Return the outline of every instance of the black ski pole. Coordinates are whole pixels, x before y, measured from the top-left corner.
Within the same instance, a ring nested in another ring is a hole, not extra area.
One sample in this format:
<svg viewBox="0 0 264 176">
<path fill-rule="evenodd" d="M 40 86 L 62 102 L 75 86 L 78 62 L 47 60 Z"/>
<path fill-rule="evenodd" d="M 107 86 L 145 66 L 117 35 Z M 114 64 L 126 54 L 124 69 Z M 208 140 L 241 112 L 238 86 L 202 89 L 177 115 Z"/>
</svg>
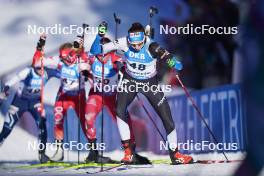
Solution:
<svg viewBox="0 0 264 176">
<path fill-rule="evenodd" d="M 104 128 L 103 130 L 104 126 L 104 53 L 103 51 L 102 62 L 102 112 L 101 127 L 101 144 L 103 144 L 104 138 Z M 103 159 L 101 159 L 101 171 L 103 171 L 103 161 L 102 161 Z M 103 158 L 103 150 L 101 150 L 101 154 L 102 158 Z"/>
<path fill-rule="evenodd" d="M 79 69 L 79 77 L 78 82 L 79 80 L 79 85 L 78 89 L 79 87 L 78 98 L 78 114 L 79 118 L 78 123 L 78 145 L 80 142 L 80 130 L 81 126 L 80 122 L 81 114 L 80 115 L 81 111 L 80 113 L 81 106 L 80 108 L 81 104 L 80 100 L 81 98 L 81 74 Z M 81 38 L 84 45 L 84 38 L 86 30 L 87 29 L 89 25 L 85 23 L 82 24 L 83 31 L 81 32 L 83 32 Z M 78 56 L 78 64 L 80 68 L 81 59 L 80 61 L 81 57 L 82 56 Z M 80 152 L 78 149 L 78 164 L 80 164 Z M 77 46 L 75 45 L 76 48 L 78 48 L 81 46 Z"/>
<path fill-rule="evenodd" d="M 121 19 L 117 17 L 116 13 L 114 13 L 113 16 L 114 16 L 115 24 L 115 40 L 117 40 L 117 39 L 118 35 L 117 37 L 118 31 L 118 26 L 121 22 Z"/>
<path fill-rule="evenodd" d="M 140 105 L 141 106 L 142 106 L 145 112 L 153 124 L 155 128 L 159 134 L 162 139 L 164 143 L 166 143 L 166 139 L 165 138 L 162 134 L 154 120 L 151 116 L 149 112 L 148 113 L 147 109 L 140 98 L 139 97 L 137 94 L 136 96 Z"/>
<path fill-rule="evenodd" d="M 154 37 L 154 32 L 155 32 L 153 27 L 152 24 L 153 26 L 152 19 L 156 13 L 157 15 L 158 13 L 158 9 L 156 7 L 152 6 L 149 8 L 149 19 L 150 33 L 149 35 L 152 40 Z"/>
<path fill-rule="evenodd" d="M 78 145 L 80 142 L 80 126 L 81 128 L 80 119 L 80 96 L 81 92 L 80 94 L 81 90 L 80 92 L 81 86 L 80 88 L 81 81 L 81 77 L 80 79 L 81 75 L 79 71 L 79 85 L 78 100 L 78 114 L 79 118 L 78 123 Z M 80 164 L 80 152 L 77 148 L 78 152 L 78 164 Z M 78 57 L 78 63 L 80 66 L 80 57 Z"/>
</svg>

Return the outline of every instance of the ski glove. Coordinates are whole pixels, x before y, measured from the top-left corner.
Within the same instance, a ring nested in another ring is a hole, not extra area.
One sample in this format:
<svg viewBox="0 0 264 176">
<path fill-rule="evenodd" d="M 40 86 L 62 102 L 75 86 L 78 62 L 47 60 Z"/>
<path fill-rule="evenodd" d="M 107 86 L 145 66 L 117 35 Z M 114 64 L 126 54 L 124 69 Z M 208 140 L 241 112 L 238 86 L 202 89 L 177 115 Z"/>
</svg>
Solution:
<svg viewBox="0 0 264 176">
<path fill-rule="evenodd" d="M 167 59 L 167 63 L 170 68 L 174 68 L 178 71 L 182 70 L 183 69 L 183 65 L 182 64 L 179 60 L 178 61 L 174 55 L 172 58 Z"/>
<path fill-rule="evenodd" d="M 84 41 L 81 35 L 77 35 L 77 37 L 74 41 L 73 46 L 74 44 L 74 48 L 79 49 L 77 48 L 82 48 L 84 43 Z"/>
<path fill-rule="evenodd" d="M 40 36 L 39 42 L 38 40 L 37 47 L 36 46 L 37 50 L 41 51 L 42 49 L 45 45 L 46 40 L 46 36 L 47 35 L 43 34 Z"/>
<path fill-rule="evenodd" d="M 123 62 L 117 61 L 115 62 L 117 70 L 119 71 L 123 71 L 125 68 L 125 66 Z"/>
</svg>

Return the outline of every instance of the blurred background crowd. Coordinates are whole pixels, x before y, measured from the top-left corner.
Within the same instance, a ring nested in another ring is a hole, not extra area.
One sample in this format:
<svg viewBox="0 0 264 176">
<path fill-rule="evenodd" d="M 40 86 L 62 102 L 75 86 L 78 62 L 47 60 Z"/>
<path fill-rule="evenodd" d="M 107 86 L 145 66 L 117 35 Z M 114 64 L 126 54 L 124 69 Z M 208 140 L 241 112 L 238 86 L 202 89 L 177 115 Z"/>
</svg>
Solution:
<svg viewBox="0 0 264 176">
<path fill-rule="evenodd" d="M 190 35 L 182 34 L 174 36 L 176 34 L 168 35 L 164 35 L 163 38 L 167 48 L 181 58 L 184 65 L 184 70 L 182 73 L 184 81 L 188 87 L 199 89 L 232 83 L 233 79 L 232 80 L 235 53 L 238 47 L 238 35 L 226 35 L 216 34 L 212 35 L 207 33 L 203 35 L 194 34 Z M 215 27 L 232 27 L 236 26 L 239 27 L 239 14 L 240 16 L 239 8 L 237 3 L 229 0 L 174 0 L 172 3 L 174 7 L 175 16 L 170 19 L 166 18 L 160 18 L 159 23 L 163 25 L 176 26 L 185 26 L 188 24 L 192 24 L 195 26 L 201 26 L 206 24 Z M 174 72 L 167 77 L 172 84 L 175 84 Z"/>
</svg>

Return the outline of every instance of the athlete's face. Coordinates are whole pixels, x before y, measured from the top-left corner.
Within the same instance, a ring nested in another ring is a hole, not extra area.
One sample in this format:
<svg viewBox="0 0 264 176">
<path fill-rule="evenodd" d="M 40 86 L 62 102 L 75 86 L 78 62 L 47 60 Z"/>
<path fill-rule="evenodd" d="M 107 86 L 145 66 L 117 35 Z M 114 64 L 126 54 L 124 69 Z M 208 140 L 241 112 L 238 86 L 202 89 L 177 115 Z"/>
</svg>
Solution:
<svg viewBox="0 0 264 176">
<path fill-rule="evenodd" d="M 41 75 L 41 68 L 36 68 L 34 69 L 37 74 L 40 75 Z"/>
<path fill-rule="evenodd" d="M 132 48 L 136 51 L 137 51 L 141 50 L 144 45 L 145 40 L 145 36 L 144 32 L 140 31 L 136 32 L 138 31 L 134 32 L 132 32 L 128 33 L 128 43 L 129 43 L 131 48 Z"/>
<path fill-rule="evenodd" d="M 71 65 L 74 64 L 75 61 L 73 60 L 74 59 L 69 56 L 68 56 L 64 58 L 62 58 L 63 62 L 67 65 Z"/>
<path fill-rule="evenodd" d="M 70 53 L 65 56 L 61 57 L 63 61 L 66 65 L 71 65 L 76 63 L 77 58 L 76 54 L 71 52 L 72 53 Z"/>
<path fill-rule="evenodd" d="M 65 64 L 68 65 L 74 64 L 77 58 L 76 52 L 71 48 L 63 48 L 65 49 L 61 49 L 60 52 L 60 57 Z"/>
<path fill-rule="evenodd" d="M 142 46 L 143 48 L 144 42 L 140 42 L 142 43 L 134 44 L 130 44 L 133 49 L 137 51 L 141 50 Z"/>
</svg>

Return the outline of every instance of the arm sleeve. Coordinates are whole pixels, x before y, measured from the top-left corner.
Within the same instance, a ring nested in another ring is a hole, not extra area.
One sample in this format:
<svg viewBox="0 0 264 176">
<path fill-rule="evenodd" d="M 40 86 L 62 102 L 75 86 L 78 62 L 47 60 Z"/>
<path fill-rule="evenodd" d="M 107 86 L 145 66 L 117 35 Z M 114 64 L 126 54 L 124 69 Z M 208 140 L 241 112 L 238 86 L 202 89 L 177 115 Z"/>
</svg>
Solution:
<svg viewBox="0 0 264 176">
<path fill-rule="evenodd" d="M 166 63 L 169 68 L 174 68 L 179 71 L 182 70 L 183 66 L 181 62 L 173 55 L 170 53 L 165 49 L 161 47 L 158 43 L 154 42 L 149 45 L 149 53 L 154 57 L 159 59 L 163 62 L 167 62 Z"/>
<path fill-rule="evenodd" d="M 33 57 L 32 61 L 32 65 L 34 65 L 39 61 L 43 54 L 42 53 L 40 50 L 36 50 Z"/>
<path fill-rule="evenodd" d="M 121 56 L 121 55 L 116 54 L 115 52 L 111 52 L 111 57 L 114 69 L 116 69 L 118 71 L 124 66 L 124 62 Z"/>
<path fill-rule="evenodd" d="M 112 42 L 108 43 L 104 45 L 102 45 L 103 52 L 106 53 L 110 52 L 111 51 L 116 50 L 120 51 L 125 52 L 128 50 L 127 38 L 125 37 L 118 39 Z"/>
<path fill-rule="evenodd" d="M 93 43 L 92 44 L 90 51 L 90 53 L 94 55 L 102 53 L 102 46 L 100 44 L 101 37 L 98 35 L 96 35 L 96 37 Z"/>
<path fill-rule="evenodd" d="M 23 80 L 26 79 L 26 78 L 30 72 L 30 68 L 26 68 L 16 74 L 13 78 L 6 82 L 5 86 L 9 86 L 10 87 Z"/>
<path fill-rule="evenodd" d="M 116 53 L 117 52 L 112 52 L 111 55 L 112 61 L 113 63 L 118 62 L 122 62 L 123 61 L 122 56 Z"/>
<path fill-rule="evenodd" d="M 167 51 L 167 50 L 163 48 L 156 42 L 152 42 L 149 46 L 149 51 L 152 56 L 152 57 L 160 59 L 162 59 L 166 60 L 173 57 L 173 55 Z"/>
</svg>

